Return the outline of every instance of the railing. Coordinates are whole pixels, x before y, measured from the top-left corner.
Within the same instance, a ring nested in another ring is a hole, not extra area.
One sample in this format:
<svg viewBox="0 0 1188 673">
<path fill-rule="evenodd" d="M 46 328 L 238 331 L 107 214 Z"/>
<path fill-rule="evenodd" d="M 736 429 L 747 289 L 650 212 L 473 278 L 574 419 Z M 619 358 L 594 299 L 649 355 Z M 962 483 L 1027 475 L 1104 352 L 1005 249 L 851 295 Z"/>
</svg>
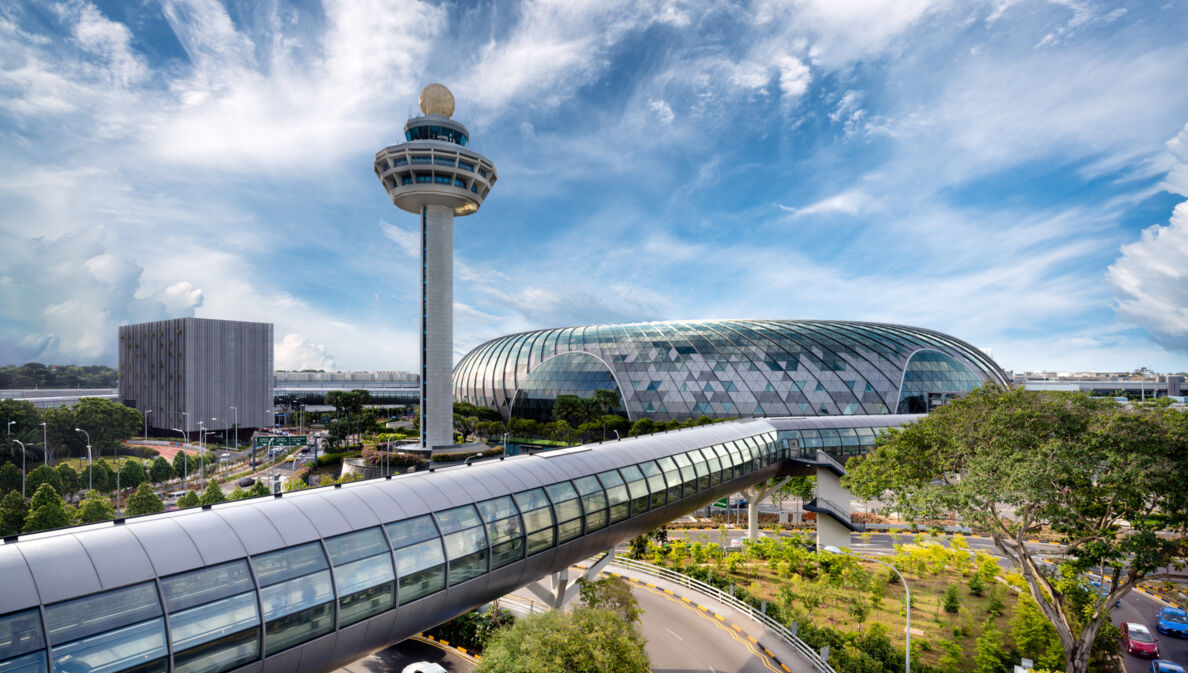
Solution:
<svg viewBox="0 0 1188 673">
<path fill-rule="evenodd" d="M 811 511 L 822 510 L 827 512 L 839 521 L 852 528 L 857 529 L 861 524 L 854 524 L 851 516 L 849 512 L 845 511 L 839 506 L 827 499 L 817 497 L 804 504 L 804 509 Z"/>
<path fill-rule="evenodd" d="M 674 571 L 615 555 L 609 564 L 661 578 L 676 583 L 735 609 L 774 632 L 810 662 L 820 673 L 835 673 L 834 669 L 818 653 L 797 637 L 794 631 L 746 603 L 710 585 Z"/>
<path fill-rule="evenodd" d="M 829 454 L 822 450 L 818 450 L 816 457 L 817 462 L 833 467 L 836 470 L 843 475 L 846 473 L 844 465 L 830 456 Z"/>
</svg>

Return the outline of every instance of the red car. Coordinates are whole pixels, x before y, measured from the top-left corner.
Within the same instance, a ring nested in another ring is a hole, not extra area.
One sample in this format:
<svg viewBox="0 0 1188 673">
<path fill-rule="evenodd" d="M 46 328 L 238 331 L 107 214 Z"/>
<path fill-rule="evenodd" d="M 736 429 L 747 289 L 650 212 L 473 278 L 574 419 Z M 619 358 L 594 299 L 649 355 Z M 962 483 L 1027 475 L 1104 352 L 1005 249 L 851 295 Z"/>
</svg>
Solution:
<svg viewBox="0 0 1188 673">
<path fill-rule="evenodd" d="M 1155 658 L 1159 657 L 1159 649 L 1157 640 L 1146 626 L 1137 623 L 1123 622 L 1120 626 L 1122 641 L 1127 653 L 1139 656 Z"/>
</svg>

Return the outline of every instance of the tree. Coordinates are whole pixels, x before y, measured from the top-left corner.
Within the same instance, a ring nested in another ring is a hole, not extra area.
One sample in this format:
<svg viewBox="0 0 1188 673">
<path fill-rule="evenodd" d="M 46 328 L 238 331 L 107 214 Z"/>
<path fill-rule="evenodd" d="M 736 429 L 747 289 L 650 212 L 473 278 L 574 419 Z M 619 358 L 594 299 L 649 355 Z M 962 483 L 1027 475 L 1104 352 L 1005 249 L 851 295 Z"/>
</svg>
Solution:
<svg viewBox="0 0 1188 673">
<path fill-rule="evenodd" d="M 968 586 L 971 594 L 975 596 L 982 596 L 985 590 L 985 585 L 981 572 L 973 572 L 968 581 Z"/>
<path fill-rule="evenodd" d="M 119 484 L 122 489 L 136 488 L 147 481 L 148 477 L 139 459 L 130 459 L 124 461 L 119 473 Z"/>
<path fill-rule="evenodd" d="M 655 431 L 655 424 L 653 420 L 647 417 L 636 420 L 631 426 L 629 432 L 629 436 L 637 436 L 649 434 Z"/>
<path fill-rule="evenodd" d="M 80 478 L 78 472 L 67 463 L 62 463 L 55 468 L 58 473 L 62 488 L 61 492 L 65 494 L 74 493 L 80 490 Z"/>
<path fill-rule="evenodd" d="M 91 482 L 93 479 L 93 488 L 102 492 L 110 492 L 114 490 L 116 485 L 116 480 L 114 471 L 106 460 L 95 460 L 92 465 L 84 465 L 83 471 L 80 476 L 80 481 L 89 488 L 91 487 Z"/>
<path fill-rule="evenodd" d="M 1064 655 L 1059 639 L 1053 626 L 1044 616 L 1034 601 L 1027 596 L 1020 596 L 1009 624 L 1010 633 L 1019 652 L 1024 656 L 1033 660 L 1038 668 L 1046 669 L 1058 668 L 1063 665 Z"/>
<path fill-rule="evenodd" d="M 1000 673 L 1006 670 L 1004 659 L 1006 650 L 1001 633 L 988 619 L 975 643 L 974 673 Z"/>
<path fill-rule="evenodd" d="M 942 603 L 945 612 L 953 614 L 958 614 L 960 607 L 960 600 L 957 587 L 956 585 L 948 585 L 945 590 Z"/>
<path fill-rule="evenodd" d="M 1065 654 L 1065 668 L 1068 673 L 1086 672 L 1098 632 L 1109 617 L 1109 608 L 1150 573 L 1185 557 L 1186 549 L 1179 536 L 1188 526 L 1188 450 L 1188 414 L 1168 407 L 1124 407 L 1073 393 L 1037 392 L 988 386 L 973 391 L 904 428 L 886 433 L 869 457 L 851 459 L 843 483 L 862 498 L 880 497 L 915 521 L 954 511 L 967 522 L 989 531 L 999 552 L 1020 569 L 1032 599 L 1056 630 Z M 1110 594 L 1079 611 L 1069 608 L 1065 589 L 1043 572 L 1024 541 L 1042 527 L 1049 527 L 1067 548 L 1069 570 L 1077 573 L 1104 565 L 1112 577 Z"/>
<path fill-rule="evenodd" d="M 0 466 L 0 492 L 6 492 L 15 490 L 19 493 L 21 489 L 21 473 L 20 468 L 10 462 Z"/>
<path fill-rule="evenodd" d="M 44 483 L 49 483 L 58 493 L 64 493 L 62 481 L 57 470 L 44 465 L 40 465 L 30 472 L 26 478 L 26 488 L 27 492 L 35 492 L 40 485 Z"/>
<path fill-rule="evenodd" d="M 140 412 L 115 401 L 103 398 L 83 397 L 71 407 L 74 418 L 75 427 L 81 428 L 89 433 L 95 457 L 104 453 L 113 454 L 123 440 L 138 435 L 142 427 L 143 416 Z M 74 433 L 77 437 L 82 438 L 82 433 Z"/>
<path fill-rule="evenodd" d="M 175 476 L 184 477 L 188 478 L 189 474 L 197 471 L 197 464 L 193 456 L 189 456 L 187 452 L 183 450 L 179 450 L 172 461 L 172 466 Z"/>
<path fill-rule="evenodd" d="M 247 492 L 243 488 L 236 486 L 226 497 L 226 501 L 236 501 L 241 500 L 247 497 Z"/>
<path fill-rule="evenodd" d="M 199 498 L 199 503 L 203 505 L 223 503 L 227 500 L 221 489 L 219 480 L 215 479 L 211 479 L 208 483 L 203 493 Z"/>
<path fill-rule="evenodd" d="M 42 484 L 34 494 L 24 524 L 23 532 L 34 532 L 65 527 L 70 525 L 70 518 L 65 509 L 64 503 L 60 495 L 48 484 Z"/>
<path fill-rule="evenodd" d="M 159 484 L 174 478 L 176 476 L 172 465 L 164 457 L 158 456 L 152 462 L 149 472 L 149 477 L 153 483 Z"/>
<path fill-rule="evenodd" d="M 87 492 L 82 500 L 76 513 L 76 519 L 79 524 L 86 524 L 115 519 L 115 512 L 110 499 L 95 490 Z"/>
<path fill-rule="evenodd" d="M 262 479 L 259 479 L 251 488 L 246 491 L 246 497 L 258 497 L 270 495 L 270 492 L 268 487 Z"/>
<path fill-rule="evenodd" d="M 648 673 L 649 665 L 643 638 L 633 624 L 624 621 L 613 611 L 588 608 L 579 608 L 569 613 L 554 611 L 527 617 L 496 633 L 486 648 L 476 673 L 553 673 L 559 671 L 570 673 L 603 673 L 610 670 L 619 673 Z"/>
<path fill-rule="evenodd" d="M 598 411 L 602 421 L 603 429 L 602 438 L 606 440 L 607 418 L 614 411 L 621 407 L 621 398 L 618 390 L 610 389 L 598 389 L 594 391 L 592 399 Z"/>
<path fill-rule="evenodd" d="M 138 486 L 135 492 L 128 498 L 125 515 L 129 517 L 162 512 L 164 507 L 162 502 L 148 482 L 142 481 Z"/>
<path fill-rule="evenodd" d="M 6 536 L 18 534 L 22 532 L 27 514 L 27 503 L 18 490 L 10 490 L 0 502 L 0 535 Z"/>
<path fill-rule="evenodd" d="M 571 426 L 579 424 L 584 414 L 583 402 L 581 397 L 574 395 L 560 394 L 555 397 L 552 411 L 554 420 L 561 421 L 565 421 Z"/>
<path fill-rule="evenodd" d="M 201 504 L 201 500 L 196 491 L 188 491 L 178 499 L 177 503 L 178 509 L 183 509 L 197 506 Z"/>
<path fill-rule="evenodd" d="M 627 582 L 621 578 L 607 576 L 594 581 L 590 581 L 583 578 L 579 580 L 579 594 L 583 602 L 590 608 L 610 610 L 626 622 L 633 623 L 637 621 L 642 612 Z"/>
<path fill-rule="evenodd" d="M 29 400 L 3 399 L 0 402 L 0 427 L 6 432 L 1 436 L 5 442 L 2 450 L 5 457 L 18 463 L 21 459 L 21 450 L 16 442 L 7 441 L 11 438 L 18 440 L 24 443 L 26 447 L 33 447 L 41 444 L 41 434 L 39 426 L 41 421 L 37 410 Z M 14 422 L 10 427 L 9 421 Z"/>
</svg>

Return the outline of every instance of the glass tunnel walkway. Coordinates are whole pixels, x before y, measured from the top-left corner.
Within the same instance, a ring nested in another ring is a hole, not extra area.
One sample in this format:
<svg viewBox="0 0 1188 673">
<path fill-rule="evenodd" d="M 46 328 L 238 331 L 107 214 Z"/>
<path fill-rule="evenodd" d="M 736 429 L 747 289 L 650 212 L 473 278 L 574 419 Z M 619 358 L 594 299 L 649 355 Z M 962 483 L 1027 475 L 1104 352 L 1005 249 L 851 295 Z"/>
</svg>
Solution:
<svg viewBox="0 0 1188 673">
<path fill-rule="evenodd" d="M 301 672 L 328 671 L 415 634 L 743 488 L 778 475 L 789 463 L 788 418 L 731 422 L 423 472 L 10 538 L 0 548 L 0 673 Z M 887 427 L 903 416 L 796 419 L 797 425 Z"/>
</svg>

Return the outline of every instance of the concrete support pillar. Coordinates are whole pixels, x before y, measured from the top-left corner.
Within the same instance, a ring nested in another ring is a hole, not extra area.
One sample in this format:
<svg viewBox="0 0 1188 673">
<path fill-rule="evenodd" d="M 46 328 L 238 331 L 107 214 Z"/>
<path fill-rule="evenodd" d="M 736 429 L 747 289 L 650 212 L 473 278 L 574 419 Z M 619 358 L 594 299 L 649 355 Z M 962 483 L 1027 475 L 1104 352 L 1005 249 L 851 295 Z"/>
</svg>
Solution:
<svg viewBox="0 0 1188 673">
<path fill-rule="evenodd" d="M 825 500 L 845 513 L 849 512 L 852 495 L 848 490 L 841 485 L 838 475 L 831 470 L 823 467 L 817 468 L 816 495 L 819 501 Z M 834 546 L 840 549 L 850 546 L 850 529 L 829 515 L 818 512 L 816 517 L 817 521 L 817 545 L 819 549 L 828 546 Z"/>
<path fill-rule="evenodd" d="M 612 548 L 606 552 L 604 556 L 578 577 L 573 578 L 571 583 L 570 569 L 564 569 L 529 584 L 525 587 L 553 610 L 564 610 L 577 596 L 579 592 L 578 579 L 593 580 L 610 562 L 614 556 L 614 552 Z"/>
<path fill-rule="evenodd" d="M 427 205 L 422 207 L 422 281 L 420 377 L 421 392 L 420 425 L 422 446 L 428 448 L 453 445 L 452 377 L 453 357 L 452 321 L 453 311 L 452 271 L 453 249 L 453 209 L 445 206 Z"/>
</svg>

